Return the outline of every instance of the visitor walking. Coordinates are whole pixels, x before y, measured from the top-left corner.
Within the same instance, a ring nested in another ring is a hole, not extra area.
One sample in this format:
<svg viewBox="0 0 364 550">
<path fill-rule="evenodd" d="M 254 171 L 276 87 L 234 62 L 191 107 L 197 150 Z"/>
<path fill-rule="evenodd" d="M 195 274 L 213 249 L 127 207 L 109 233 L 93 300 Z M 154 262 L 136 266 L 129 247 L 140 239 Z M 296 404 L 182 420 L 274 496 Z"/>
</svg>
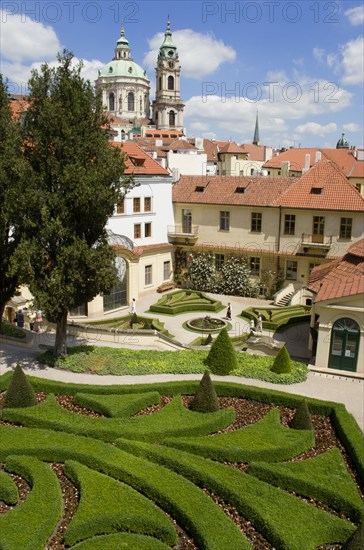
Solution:
<svg viewBox="0 0 364 550">
<path fill-rule="evenodd" d="M 24 326 L 24 314 L 22 310 L 23 309 L 19 309 L 19 310 L 16 314 L 16 321 L 17 325 L 19 328 L 23 328 Z"/>
<path fill-rule="evenodd" d="M 251 319 L 250 324 L 250 334 L 251 336 L 254 335 L 255 331 L 255 324 L 254 319 Z"/>
<path fill-rule="evenodd" d="M 42 312 L 41 310 L 38 310 L 36 314 L 35 331 L 39 333 L 41 332 L 42 328 L 43 317 Z"/>
<path fill-rule="evenodd" d="M 230 302 L 229 304 L 228 302 L 226 317 L 229 320 L 233 319 L 232 318 L 232 310 Z"/>
<path fill-rule="evenodd" d="M 129 313 L 133 314 L 136 314 L 136 301 L 134 297 L 132 300 L 131 308 L 131 312 Z"/>
<path fill-rule="evenodd" d="M 262 328 L 263 330 L 262 323 L 262 316 L 259 312 L 258 316 L 257 325 L 257 332 L 261 334 L 262 334 Z"/>
</svg>

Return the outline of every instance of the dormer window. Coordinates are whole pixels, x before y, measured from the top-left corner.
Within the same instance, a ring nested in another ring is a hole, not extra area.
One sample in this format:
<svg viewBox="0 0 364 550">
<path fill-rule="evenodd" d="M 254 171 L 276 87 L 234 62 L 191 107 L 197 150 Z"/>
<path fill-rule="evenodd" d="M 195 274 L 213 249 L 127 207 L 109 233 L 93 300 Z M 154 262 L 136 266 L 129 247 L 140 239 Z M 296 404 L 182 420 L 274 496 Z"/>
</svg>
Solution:
<svg viewBox="0 0 364 550">
<path fill-rule="evenodd" d="M 312 194 L 319 195 L 323 193 L 323 188 L 321 187 L 312 187 L 310 193 Z"/>
<path fill-rule="evenodd" d="M 113 72 L 113 68 L 111 67 L 109 67 L 109 73 L 112 73 Z"/>
<path fill-rule="evenodd" d="M 245 192 L 245 187 L 238 187 L 235 189 L 235 193 L 242 194 Z"/>
<path fill-rule="evenodd" d="M 132 67 L 130 66 L 129 65 L 128 72 L 130 73 L 134 72 L 133 71 Z"/>
<path fill-rule="evenodd" d="M 197 186 L 195 189 L 196 192 L 200 193 L 204 192 L 205 188 L 205 186 Z"/>
</svg>

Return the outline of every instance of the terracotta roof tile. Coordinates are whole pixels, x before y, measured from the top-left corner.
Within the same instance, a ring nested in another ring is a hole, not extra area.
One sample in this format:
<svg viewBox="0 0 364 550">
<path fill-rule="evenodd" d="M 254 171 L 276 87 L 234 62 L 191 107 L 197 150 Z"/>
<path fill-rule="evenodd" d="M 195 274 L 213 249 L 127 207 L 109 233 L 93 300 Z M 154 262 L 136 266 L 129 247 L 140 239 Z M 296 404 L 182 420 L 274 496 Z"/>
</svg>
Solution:
<svg viewBox="0 0 364 550">
<path fill-rule="evenodd" d="M 221 147 L 220 148 L 219 153 L 222 154 L 230 153 L 231 154 L 243 154 L 246 152 L 242 147 L 238 145 L 234 142 L 228 142 Z"/>
<path fill-rule="evenodd" d="M 170 175 L 168 171 L 165 169 L 149 155 L 144 151 L 134 142 L 130 141 L 124 142 L 111 142 L 112 146 L 120 148 L 122 152 L 126 153 L 126 165 L 125 174 L 146 175 Z"/>
<path fill-rule="evenodd" d="M 354 211 L 364 211 L 364 199 L 349 181 L 338 167 L 335 162 L 325 160 L 321 160 L 300 178 L 295 180 L 283 196 L 277 199 L 276 204 L 284 207 L 293 208 L 303 208 L 308 209 Z"/>
<path fill-rule="evenodd" d="M 241 144 L 241 148 L 249 155 L 248 159 L 252 161 L 264 161 L 265 150 L 265 146 L 263 145 L 247 144 Z"/>
<path fill-rule="evenodd" d="M 257 176 L 242 176 L 238 177 L 228 176 L 182 176 L 179 180 L 173 187 L 173 202 L 190 203 L 263 206 L 273 206 L 281 194 L 289 188 L 295 178 L 273 178 Z"/>
</svg>

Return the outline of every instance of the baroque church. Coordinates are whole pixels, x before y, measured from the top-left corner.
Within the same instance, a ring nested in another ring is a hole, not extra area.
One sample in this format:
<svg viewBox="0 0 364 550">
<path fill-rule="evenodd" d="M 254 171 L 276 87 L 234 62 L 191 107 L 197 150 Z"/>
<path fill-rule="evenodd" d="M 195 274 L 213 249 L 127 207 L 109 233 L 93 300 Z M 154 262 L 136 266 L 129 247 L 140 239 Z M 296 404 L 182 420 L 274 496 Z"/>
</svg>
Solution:
<svg viewBox="0 0 364 550">
<path fill-rule="evenodd" d="M 122 26 L 120 37 L 117 41 L 113 59 L 100 70 L 96 83 L 96 87 L 102 90 L 102 99 L 106 110 L 113 119 L 112 126 L 117 134 L 116 141 L 123 141 L 128 139 L 128 134 L 141 135 L 146 127 L 157 130 L 183 130 L 183 114 L 184 104 L 180 94 L 180 79 L 181 67 L 177 48 L 173 41 L 169 20 L 168 20 L 163 42 L 159 50 L 156 69 L 156 97 L 151 105 L 150 96 L 150 82 L 145 69 L 133 61 L 128 41 L 125 36 L 125 31 Z"/>
</svg>

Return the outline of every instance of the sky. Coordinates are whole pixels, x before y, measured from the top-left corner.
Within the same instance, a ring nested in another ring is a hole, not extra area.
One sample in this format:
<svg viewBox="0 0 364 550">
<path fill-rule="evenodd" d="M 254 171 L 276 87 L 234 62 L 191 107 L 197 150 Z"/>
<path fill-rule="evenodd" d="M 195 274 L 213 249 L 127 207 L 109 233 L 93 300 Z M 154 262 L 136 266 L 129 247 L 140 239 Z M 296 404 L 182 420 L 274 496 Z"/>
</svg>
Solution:
<svg viewBox="0 0 364 550">
<path fill-rule="evenodd" d="M 83 76 L 94 82 L 100 69 L 113 58 L 114 50 L 123 21 L 133 60 L 147 70 L 151 85 L 151 100 L 154 96 L 156 60 L 168 17 L 181 62 L 181 96 L 185 103 L 184 119 L 187 135 L 246 143 L 252 143 L 256 116 L 258 111 L 261 144 L 277 147 L 334 147 L 344 131 L 351 146 L 363 147 L 364 3 L 360 0 L 314 1 L 247 0 L 230 2 L 180 1 L 57 0 L 21 1 L 0 0 L 0 71 L 9 81 L 9 92 L 26 93 L 31 69 L 38 69 L 43 61 L 55 65 L 57 53 L 65 48 L 84 61 Z"/>
</svg>

